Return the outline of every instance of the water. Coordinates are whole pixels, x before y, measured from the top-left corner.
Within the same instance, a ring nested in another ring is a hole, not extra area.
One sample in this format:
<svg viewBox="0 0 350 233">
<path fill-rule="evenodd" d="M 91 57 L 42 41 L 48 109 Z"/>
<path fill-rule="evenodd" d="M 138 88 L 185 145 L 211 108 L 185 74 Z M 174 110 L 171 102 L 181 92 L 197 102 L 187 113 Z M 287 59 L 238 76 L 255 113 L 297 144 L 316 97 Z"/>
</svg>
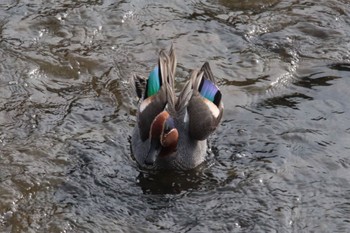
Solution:
<svg viewBox="0 0 350 233">
<path fill-rule="evenodd" d="M 350 228 L 350 157 L 350 78 L 350 4 L 347 0 L 301 1 L 264 0 L 228 1 L 221 0 L 195 1 L 70 1 L 8 0 L 0 3 L 0 226 L 0 232 L 348 232 Z M 152 173 L 139 170 L 130 153 L 130 137 L 136 118 L 136 101 L 129 85 L 129 77 L 134 73 L 147 74 L 155 64 L 159 50 L 170 47 L 172 42 L 175 46 L 178 57 L 177 79 L 180 83 L 187 78 L 190 69 L 198 67 L 205 61 L 209 61 L 221 88 L 225 105 L 225 113 L 219 129 L 211 138 L 210 161 L 194 171 Z"/>
</svg>

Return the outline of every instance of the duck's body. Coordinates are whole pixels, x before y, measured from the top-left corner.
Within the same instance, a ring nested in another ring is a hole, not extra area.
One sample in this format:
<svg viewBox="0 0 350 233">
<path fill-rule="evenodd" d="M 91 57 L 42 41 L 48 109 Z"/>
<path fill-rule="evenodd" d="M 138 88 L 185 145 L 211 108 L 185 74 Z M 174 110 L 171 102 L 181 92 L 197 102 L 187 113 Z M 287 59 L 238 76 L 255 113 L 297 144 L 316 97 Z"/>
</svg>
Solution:
<svg viewBox="0 0 350 233">
<path fill-rule="evenodd" d="M 221 101 L 221 93 L 217 87 L 208 63 L 204 64 L 200 71 L 194 71 L 177 98 L 175 95 L 174 86 L 174 76 L 176 65 L 176 58 L 172 47 L 168 55 L 162 51 L 160 54 L 158 66 L 151 73 L 148 79 L 137 76 L 134 77 L 133 82 L 138 97 L 142 100 L 138 108 L 137 119 L 137 123 L 133 132 L 131 143 L 133 153 L 137 162 L 141 167 L 158 170 L 163 169 L 171 169 L 186 170 L 191 169 L 199 165 L 205 161 L 207 148 L 207 137 L 215 130 L 221 119 L 223 111 L 223 105 Z"/>
</svg>

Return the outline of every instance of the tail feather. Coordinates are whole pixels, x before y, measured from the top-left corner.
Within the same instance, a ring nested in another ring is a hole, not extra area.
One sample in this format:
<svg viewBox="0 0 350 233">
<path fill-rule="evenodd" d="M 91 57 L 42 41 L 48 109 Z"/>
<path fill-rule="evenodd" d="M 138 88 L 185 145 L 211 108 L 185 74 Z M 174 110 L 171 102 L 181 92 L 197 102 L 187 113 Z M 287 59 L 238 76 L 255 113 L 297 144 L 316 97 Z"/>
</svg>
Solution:
<svg viewBox="0 0 350 233">
<path fill-rule="evenodd" d="M 134 91 L 139 99 L 142 99 L 145 91 L 147 82 L 146 78 L 143 77 L 139 75 L 135 74 L 131 77 L 130 81 L 131 85 L 131 86 Z"/>
<path fill-rule="evenodd" d="M 203 72 L 203 74 L 204 78 L 209 80 L 216 85 L 216 81 L 214 76 L 211 70 L 210 66 L 208 62 L 205 62 L 201 68 L 201 70 L 199 71 Z"/>
</svg>

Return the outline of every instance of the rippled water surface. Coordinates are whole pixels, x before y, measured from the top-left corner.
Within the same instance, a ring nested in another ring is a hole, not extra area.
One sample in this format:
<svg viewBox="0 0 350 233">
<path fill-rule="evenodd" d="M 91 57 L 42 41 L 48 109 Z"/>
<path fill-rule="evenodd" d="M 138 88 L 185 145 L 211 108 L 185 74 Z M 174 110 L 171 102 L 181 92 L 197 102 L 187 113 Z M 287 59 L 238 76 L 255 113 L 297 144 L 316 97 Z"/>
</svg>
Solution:
<svg viewBox="0 0 350 233">
<path fill-rule="evenodd" d="M 99 0 L 72 1 L 4 0 L 0 5 L 0 232 L 350 232 L 350 2 L 346 0 L 265 0 L 151 1 L 129 0 L 125 1 Z M 223 93 L 225 112 L 221 125 L 210 141 L 211 149 L 208 163 L 193 171 L 152 173 L 139 170 L 130 152 L 130 137 L 136 118 L 136 98 L 129 85 L 129 78 L 133 73 L 148 74 L 156 63 L 159 50 L 168 47 L 173 43 L 178 55 L 177 83 L 179 88 L 192 69 L 198 67 L 205 61 L 209 61 Z"/>
</svg>

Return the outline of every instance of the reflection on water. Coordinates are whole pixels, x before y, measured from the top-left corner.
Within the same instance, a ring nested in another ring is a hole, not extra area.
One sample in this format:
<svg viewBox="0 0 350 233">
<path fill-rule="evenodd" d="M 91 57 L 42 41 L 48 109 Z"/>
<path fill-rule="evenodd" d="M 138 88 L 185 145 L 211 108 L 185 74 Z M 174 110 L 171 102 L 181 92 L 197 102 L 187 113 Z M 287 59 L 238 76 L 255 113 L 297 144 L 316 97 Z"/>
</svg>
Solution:
<svg viewBox="0 0 350 233">
<path fill-rule="evenodd" d="M 141 172 L 137 178 L 137 181 L 141 188 L 144 193 L 155 194 L 175 194 L 179 193 L 193 189 L 198 189 L 205 180 L 206 177 L 197 169 L 193 171 L 184 172 L 176 171 L 161 171 L 153 173 L 151 172 Z"/>
<path fill-rule="evenodd" d="M 320 1 L 307 0 L 303 1 L 264 0 L 256 1 L 121 1 L 35 1 L 8 1 L 0 5 L 0 232 L 305 232 L 347 232 L 349 228 L 349 169 L 350 119 L 349 90 L 350 53 L 349 2 L 340 0 Z M 169 47 L 172 42 L 175 46 L 178 58 L 177 79 L 180 83 L 187 78 L 191 69 L 209 61 L 222 91 L 225 105 L 225 113 L 219 129 L 211 138 L 208 162 L 199 168 L 185 172 L 166 171 L 156 172 L 139 170 L 131 155 L 129 138 L 136 119 L 136 100 L 129 85 L 129 77 L 134 73 L 147 74 L 155 64 L 160 49 Z"/>
</svg>

